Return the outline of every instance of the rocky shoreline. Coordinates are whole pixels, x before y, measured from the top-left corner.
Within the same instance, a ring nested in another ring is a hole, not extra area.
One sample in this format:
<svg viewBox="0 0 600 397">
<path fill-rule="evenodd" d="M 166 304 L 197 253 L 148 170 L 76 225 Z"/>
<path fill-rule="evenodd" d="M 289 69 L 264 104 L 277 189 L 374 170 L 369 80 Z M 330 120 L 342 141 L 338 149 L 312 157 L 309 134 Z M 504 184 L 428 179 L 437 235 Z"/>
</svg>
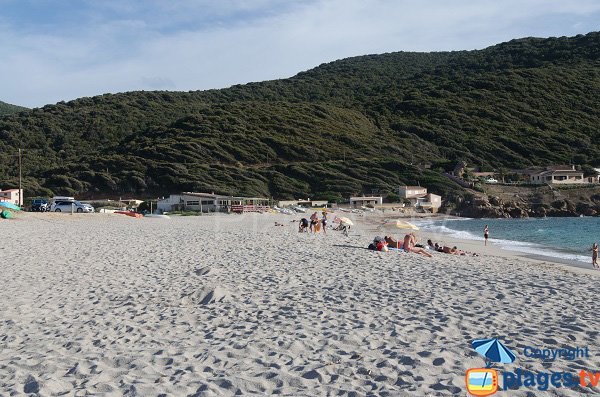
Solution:
<svg viewBox="0 0 600 397">
<path fill-rule="evenodd" d="M 474 218 L 517 218 L 540 217 L 565 217 L 596 216 L 600 216 L 600 203 L 591 203 L 583 201 L 575 202 L 568 199 L 564 199 L 556 200 L 551 203 L 532 203 L 522 198 L 517 197 L 513 200 L 504 200 L 496 196 L 490 196 L 484 195 L 464 202 L 456 209 L 455 215 Z"/>
</svg>

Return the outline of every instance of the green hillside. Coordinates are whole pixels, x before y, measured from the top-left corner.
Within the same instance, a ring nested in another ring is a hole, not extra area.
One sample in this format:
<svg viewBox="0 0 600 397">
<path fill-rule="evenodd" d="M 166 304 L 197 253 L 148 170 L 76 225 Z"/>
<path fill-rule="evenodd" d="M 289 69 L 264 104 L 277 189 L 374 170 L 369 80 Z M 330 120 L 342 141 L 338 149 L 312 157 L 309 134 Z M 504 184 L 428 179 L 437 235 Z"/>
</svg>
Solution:
<svg viewBox="0 0 600 397">
<path fill-rule="evenodd" d="M 29 194 L 71 194 L 96 197 L 111 195 L 162 195 L 182 190 L 212 190 L 225 193 L 261 195 L 284 198 L 305 196 L 337 198 L 363 192 L 394 192 L 398 183 L 420 183 L 441 194 L 461 194 L 461 189 L 438 173 L 457 159 L 490 169 L 573 162 L 600 166 L 600 32 L 571 38 L 519 39 L 478 51 L 431 53 L 395 53 L 357 57 L 324 64 L 289 79 L 233 86 L 227 89 L 190 92 L 138 92 L 83 98 L 0 118 L 0 182 L 14 183 L 16 176 L 14 161 L 17 147 L 24 147 L 23 170 Z M 417 164 L 431 164 L 431 169 L 423 170 Z"/>
<path fill-rule="evenodd" d="M 20 112 L 21 111 L 27 110 L 29 109 L 19 106 L 13 105 L 0 101 L 0 116 L 8 115 Z"/>
</svg>

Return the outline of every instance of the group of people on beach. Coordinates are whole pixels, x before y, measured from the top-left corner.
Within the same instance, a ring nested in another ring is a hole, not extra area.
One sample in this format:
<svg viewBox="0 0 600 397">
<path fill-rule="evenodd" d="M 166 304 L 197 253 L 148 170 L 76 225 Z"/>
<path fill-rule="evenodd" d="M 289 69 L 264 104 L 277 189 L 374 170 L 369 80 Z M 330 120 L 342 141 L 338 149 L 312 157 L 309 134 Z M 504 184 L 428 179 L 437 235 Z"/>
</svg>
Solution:
<svg viewBox="0 0 600 397">
<path fill-rule="evenodd" d="M 421 245 L 417 244 L 416 236 L 413 232 L 408 234 L 406 234 L 402 243 L 395 239 L 391 236 L 386 236 L 383 238 L 379 237 L 375 237 L 373 244 L 369 248 L 381 251 L 387 251 L 391 248 L 392 249 L 404 250 L 406 252 L 411 252 L 425 256 L 432 257 L 432 255 Z"/>
<path fill-rule="evenodd" d="M 314 212 L 309 219 L 305 218 L 302 218 L 299 223 L 299 232 L 306 232 L 317 233 L 322 230 L 325 235 L 326 233 L 326 228 L 328 221 L 327 212 L 323 210 L 321 219 L 319 217 L 318 212 Z"/>
<path fill-rule="evenodd" d="M 438 244 L 437 242 L 435 243 L 434 244 L 430 238 L 427 242 L 429 248 L 438 252 L 441 252 L 449 254 L 457 255 L 461 255 L 465 256 L 466 255 L 479 256 L 479 254 L 465 251 L 457 248 L 457 246 L 450 247 L 445 245 Z"/>
<path fill-rule="evenodd" d="M 410 233 L 406 234 L 402 242 L 391 236 L 386 236 L 382 238 L 378 236 L 374 238 L 374 242 L 369 245 L 368 249 L 379 251 L 402 250 L 408 253 L 411 252 L 428 257 L 432 257 L 431 251 L 455 255 L 460 255 L 464 256 L 468 255 L 473 256 L 479 256 L 479 254 L 465 251 L 457 248 L 457 246 L 452 247 L 432 242 L 432 239 L 427 240 L 427 246 L 417 243 L 417 238 L 414 232 Z"/>
</svg>

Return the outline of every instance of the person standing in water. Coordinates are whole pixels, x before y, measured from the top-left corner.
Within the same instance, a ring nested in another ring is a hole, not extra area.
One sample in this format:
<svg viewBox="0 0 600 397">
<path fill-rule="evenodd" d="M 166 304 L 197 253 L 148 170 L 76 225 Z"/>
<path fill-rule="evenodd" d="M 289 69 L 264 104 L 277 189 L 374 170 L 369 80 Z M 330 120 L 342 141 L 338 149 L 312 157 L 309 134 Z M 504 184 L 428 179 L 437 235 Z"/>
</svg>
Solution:
<svg viewBox="0 0 600 397">
<path fill-rule="evenodd" d="M 600 264 L 599 266 L 597 261 L 598 257 L 598 244 L 596 243 L 594 243 L 591 249 L 592 253 L 592 265 L 596 268 L 600 269 Z"/>
<path fill-rule="evenodd" d="M 487 243 L 489 236 L 489 230 L 488 225 L 485 225 L 484 232 L 484 245 L 486 245 L 487 247 Z"/>
</svg>

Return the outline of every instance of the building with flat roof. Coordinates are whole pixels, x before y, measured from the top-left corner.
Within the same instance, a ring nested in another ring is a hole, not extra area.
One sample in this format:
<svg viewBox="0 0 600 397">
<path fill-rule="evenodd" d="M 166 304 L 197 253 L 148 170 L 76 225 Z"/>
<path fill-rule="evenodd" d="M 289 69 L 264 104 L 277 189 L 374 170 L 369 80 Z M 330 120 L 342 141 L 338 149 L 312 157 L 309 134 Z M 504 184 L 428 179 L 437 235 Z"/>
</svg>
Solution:
<svg viewBox="0 0 600 397">
<path fill-rule="evenodd" d="M 425 196 L 417 198 L 417 201 L 415 205 L 416 208 L 421 209 L 435 213 L 438 211 L 441 206 L 441 196 L 434 194 L 430 193 Z"/>
<path fill-rule="evenodd" d="M 399 194 L 400 198 L 406 200 L 410 201 L 411 205 L 417 208 L 428 210 L 434 213 L 438 211 L 441 206 L 441 196 L 430 193 L 427 192 L 427 188 L 419 186 L 399 186 Z"/>
<path fill-rule="evenodd" d="M 283 207 L 297 206 L 308 207 L 327 207 L 329 203 L 327 200 L 312 200 L 308 199 L 304 200 L 300 199 L 301 200 L 282 200 L 278 201 L 278 206 Z"/>
<path fill-rule="evenodd" d="M 528 177 L 530 183 L 535 184 L 586 184 L 594 181 L 584 177 L 584 171 L 576 170 L 574 165 L 559 165 L 557 166 L 549 166 L 542 169 L 529 169 L 524 172 Z"/>
<path fill-rule="evenodd" d="M 364 197 L 350 197 L 350 206 L 354 208 L 357 208 L 365 206 L 371 206 L 382 205 L 383 201 L 383 197 L 379 196 L 372 196 L 368 197 L 362 196 Z"/>
<path fill-rule="evenodd" d="M 415 199 L 421 197 L 422 197 L 427 194 L 427 188 L 419 186 L 399 186 L 399 194 L 400 198 L 411 199 Z"/>
<path fill-rule="evenodd" d="M 159 199 L 157 205 L 158 212 L 183 211 L 214 212 L 260 212 L 268 210 L 270 208 L 269 204 L 270 200 L 266 198 L 257 198 L 230 196 L 211 193 L 184 192 L 180 194 L 172 194 L 167 198 Z"/>
</svg>

